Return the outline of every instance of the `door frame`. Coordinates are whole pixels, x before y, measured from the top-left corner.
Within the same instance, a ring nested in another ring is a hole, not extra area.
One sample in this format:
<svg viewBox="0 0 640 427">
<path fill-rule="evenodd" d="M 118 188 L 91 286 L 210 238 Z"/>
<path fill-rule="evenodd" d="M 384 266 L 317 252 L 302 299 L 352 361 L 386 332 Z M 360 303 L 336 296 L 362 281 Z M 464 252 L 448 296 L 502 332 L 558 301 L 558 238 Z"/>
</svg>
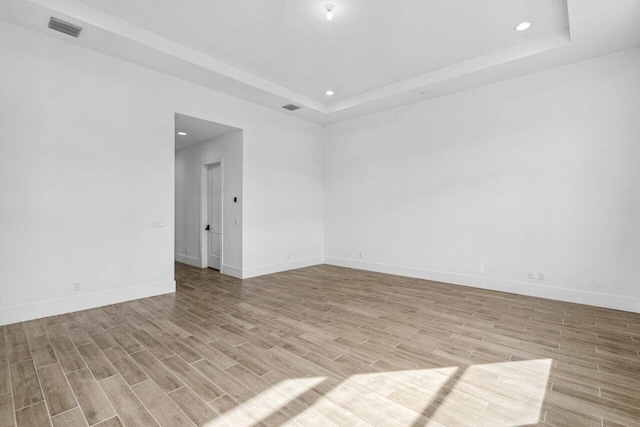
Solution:
<svg viewBox="0 0 640 427">
<path fill-rule="evenodd" d="M 208 171 L 209 167 L 219 164 L 221 180 L 221 228 L 220 237 L 221 241 L 220 260 L 220 273 L 224 273 L 223 269 L 224 267 L 224 178 L 223 157 L 216 157 L 204 160 L 201 163 L 200 197 L 200 209 L 201 213 L 200 230 L 200 254 L 201 268 L 208 268 L 208 241 L 206 227 L 208 223 Z"/>
</svg>

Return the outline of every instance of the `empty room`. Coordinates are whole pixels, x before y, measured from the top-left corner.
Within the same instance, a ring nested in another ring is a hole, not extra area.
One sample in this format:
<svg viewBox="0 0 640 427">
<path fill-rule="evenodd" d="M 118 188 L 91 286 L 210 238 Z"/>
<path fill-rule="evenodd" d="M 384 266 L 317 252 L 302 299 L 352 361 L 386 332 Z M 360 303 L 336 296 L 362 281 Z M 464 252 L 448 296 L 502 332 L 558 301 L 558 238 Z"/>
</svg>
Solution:
<svg viewBox="0 0 640 427">
<path fill-rule="evenodd" d="M 640 426 L 640 1 L 634 0 L 146 0 L 0 0 L 0 427 L 273 426 L 365 427 L 370 426 Z"/>
</svg>

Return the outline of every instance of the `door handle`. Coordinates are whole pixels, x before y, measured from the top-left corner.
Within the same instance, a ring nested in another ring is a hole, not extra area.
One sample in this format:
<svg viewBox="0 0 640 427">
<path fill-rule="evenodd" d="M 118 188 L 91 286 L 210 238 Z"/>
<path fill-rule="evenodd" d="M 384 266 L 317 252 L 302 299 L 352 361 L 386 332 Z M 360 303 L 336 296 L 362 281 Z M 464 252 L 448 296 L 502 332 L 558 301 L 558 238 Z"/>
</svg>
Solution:
<svg viewBox="0 0 640 427">
<path fill-rule="evenodd" d="M 205 229 L 207 231 L 211 230 L 210 229 L 210 225 L 207 225 Z"/>
</svg>

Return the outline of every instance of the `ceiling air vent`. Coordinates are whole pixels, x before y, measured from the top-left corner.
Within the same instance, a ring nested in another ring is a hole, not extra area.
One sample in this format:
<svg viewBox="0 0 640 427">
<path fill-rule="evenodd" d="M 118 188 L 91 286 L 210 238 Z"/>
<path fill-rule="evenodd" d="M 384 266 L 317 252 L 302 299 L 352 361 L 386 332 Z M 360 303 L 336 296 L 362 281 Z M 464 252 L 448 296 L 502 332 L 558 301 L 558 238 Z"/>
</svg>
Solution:
<svg viewBox="0 0 640 427">
<path fill-rule="evenodd" d="M 289 104 L 282 107 L 282 108 L 286 109 L 290 111 L 294 111 L 299 109 L 302 107 L 293 104 Z"/>
<path fill-rule="evenodd" d="M 48 26 L 51 29 L 58 31 L 76 38 L 79 36 L 83 28 L 61 20 L 53 17 L 51 17 Z"/>
</svg>

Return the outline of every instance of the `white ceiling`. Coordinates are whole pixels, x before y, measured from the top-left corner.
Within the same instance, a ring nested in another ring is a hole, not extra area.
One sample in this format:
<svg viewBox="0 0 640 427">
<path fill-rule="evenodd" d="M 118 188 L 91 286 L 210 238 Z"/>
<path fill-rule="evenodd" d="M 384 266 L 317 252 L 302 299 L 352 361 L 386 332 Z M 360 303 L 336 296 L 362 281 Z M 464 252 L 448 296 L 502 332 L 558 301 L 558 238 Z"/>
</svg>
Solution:
<svg viewBox="0 0 640 427">
<path fill-rule="evenodd" d="M 640 0 L 405 0 L 392 2 L 377 0 L 83 0 L 3 0 L 0 4 L 0 18 L 46 33 L 59 38 L 281 111 L 282 104 L 294 103 L 304 107 L 290 114 L 321 123 L 330 123 L 594 57 L 640 45 Z M 74 39 L 47 29 L 48 18 L 52 15 L 84 27 L 82 37 Z M 329 22 L 324 16 L 323 6 L 330 2 L 336 5 L 335 18 Z M 523 20 L 532 22 L 532 29 L 518 33 L 512 29 Z M 332 98 L 323 94 L 328 88 L 336 92 Z"/>
<path fill-rule="evenodd" d="M 241 129 L 229 126 L 180 114 L 175 114 L 175 151 L 189 146 L 195 144 L 212 139 L 225 134 L 236 131 Z M 188 135 L 179 135 L 178 132 L 184 132 Z"/>
<path fill-rule="evenodd" d="M 238 68 L 269 80 L 321 102 L 335 101 L 543 36 L 560 32 L 568 28 L 565 0 L 406 0 L 387 2 L 367 0 L 333 0 L 307 1 L 275 0 L 264 1 L 246 0 L 196 0 L 188 3 L 172 0 L 84 0 L 85 4 L 184 45 Z M 327 21 L 323 9 L 324 3 L 334 3 L 336 7 L 334 20 Z M 524 20 L 536 23 L 530 31 L 516 32 L 513 27 Z M 331 88 L 335 96 L 329 99 L 324 93 Z"/>
</svg>

